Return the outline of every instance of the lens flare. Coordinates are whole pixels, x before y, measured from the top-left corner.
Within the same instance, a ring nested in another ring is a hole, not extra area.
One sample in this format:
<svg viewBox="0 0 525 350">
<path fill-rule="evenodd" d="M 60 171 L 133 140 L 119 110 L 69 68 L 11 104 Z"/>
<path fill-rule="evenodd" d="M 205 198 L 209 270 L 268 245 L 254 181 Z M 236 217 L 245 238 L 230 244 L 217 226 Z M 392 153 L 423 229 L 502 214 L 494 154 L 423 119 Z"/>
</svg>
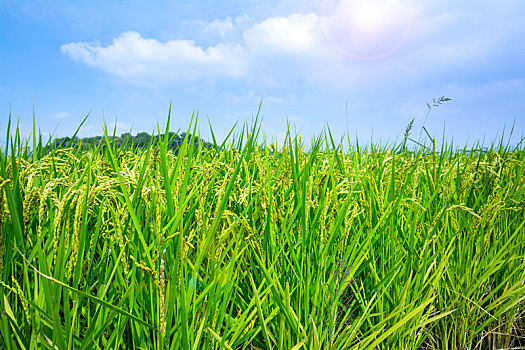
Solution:
<svg viewBox="0 0 525 350">
<path fill-rule="evenodd" d="M 399 49 L 405 42 L 412 27 L 413 11 L 411 0 L 327 0 L 323 2 L 321 20 L 324 33 L 333 46 L 345 55 L 353 59 L 366 61 L 377 60 L 387 57 Z"/>
</svg>

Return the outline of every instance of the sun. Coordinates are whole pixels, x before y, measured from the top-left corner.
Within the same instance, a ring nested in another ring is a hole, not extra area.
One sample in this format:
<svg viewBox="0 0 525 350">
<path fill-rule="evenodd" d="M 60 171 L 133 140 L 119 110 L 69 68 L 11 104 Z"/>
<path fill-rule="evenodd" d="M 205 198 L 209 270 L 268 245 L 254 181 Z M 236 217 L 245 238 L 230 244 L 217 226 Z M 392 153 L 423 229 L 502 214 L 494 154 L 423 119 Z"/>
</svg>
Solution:
<svg viewBox="0 0 525 350">
<path fill-rule="evenodd" d="M 372 29 L 380 25 L 382 17 L 383 17 L 384 11 L 377 3 L 369 2 L 365 2 L 359 3 L 347 9 L 343 13 L 343 15 L 350 19 L 354 20 L 357 26 L 364 29 Z M 351 2 L 347 1 L 345 3 L 349 4 Z"/>
<path fill-rule="evenodd" d="M 400 48 L 407 38 L 411 28 L 413 12 L 410 0 L 327 0 L 323 3 L 322 18 L 323 28 L 326 36 L 337 49 L 349 57 L 360 60 L 376 60 L 389 56 Z"/>
</svg>

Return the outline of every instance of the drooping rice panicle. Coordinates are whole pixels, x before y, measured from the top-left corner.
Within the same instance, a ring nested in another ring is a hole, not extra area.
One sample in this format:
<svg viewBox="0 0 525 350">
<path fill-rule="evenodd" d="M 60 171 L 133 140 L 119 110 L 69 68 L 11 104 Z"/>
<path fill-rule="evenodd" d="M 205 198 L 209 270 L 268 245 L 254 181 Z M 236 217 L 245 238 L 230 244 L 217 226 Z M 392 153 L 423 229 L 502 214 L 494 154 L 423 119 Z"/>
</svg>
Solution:
<svg viewBox="0 0 525 350">
<path fill-rule="evenodd" d="M 0 348 L 169 348 L 175 344 L 191 349 L 237 348 L 312 349 L 464 349 L 509 348 L 522 346 L 525 321 L 525 149 L 495 144 L 486 151 L 453 150 L 445 145 L 440 152 L 435 143 L 412 147 L 406 142 L 413 125 L 407 126 L 401 145 L 370 144 L 365 147 L 336 145 L 329 130 L 306 145 L 301 136 L 288 133 L 283 147 L 257 136 L 258 124 L 230 134 L 223 144 L 206 144 L 197 137 L 194 121 L 183 135 L 165 132 L 139 147 L 107 135 L 89 149 L 82 146 L 42 150 L 35 154 L 14 150 L 13 154 L 0 153 L 0 295 L 2 315 L 0 322 Z"/>
</svg>

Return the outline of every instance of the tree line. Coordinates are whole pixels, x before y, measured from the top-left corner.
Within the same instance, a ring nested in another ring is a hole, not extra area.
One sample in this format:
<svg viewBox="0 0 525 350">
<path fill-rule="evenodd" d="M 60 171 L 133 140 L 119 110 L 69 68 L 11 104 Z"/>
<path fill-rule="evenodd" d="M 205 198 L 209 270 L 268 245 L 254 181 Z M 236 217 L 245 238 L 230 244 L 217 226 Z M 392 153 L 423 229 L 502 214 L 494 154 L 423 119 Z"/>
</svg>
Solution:
<svg viewBox="0 0 525 350">
<path fill-rule="evenodd" d="M 130 148 L 134 150 L 151 146 L 156 147 L 164 138 L 164 134 L 160 137 L 157 135 L 151 135 L 146 132 L 139 132 L 134 136 L 129 133 L 124 133 L 119 136 L 110 136 L 109 139 L 111 144 L 117 148 Z M 64 148 L 68 147 L 79 148 L 83 151 L 99 147 L 106 148 L 106 143 L 103 136 L 96 136 L 84 138 L 74 137 L 72 138 L 68 137 L 56 138 L 46 146 L 47 150 Z M 168 149 L 172 150 L 176 153 L 186 137 L 189 144 L 192 139 L 196 147 L 201 141 L 204 148 L 208 148 L 212 147 L 212 144 L 201 139 L 196 136 L 193 137 L 190 133 L 183 132 L 179 134 L 173 132 L 169 132 L 168 137 Z"/>
</svg>

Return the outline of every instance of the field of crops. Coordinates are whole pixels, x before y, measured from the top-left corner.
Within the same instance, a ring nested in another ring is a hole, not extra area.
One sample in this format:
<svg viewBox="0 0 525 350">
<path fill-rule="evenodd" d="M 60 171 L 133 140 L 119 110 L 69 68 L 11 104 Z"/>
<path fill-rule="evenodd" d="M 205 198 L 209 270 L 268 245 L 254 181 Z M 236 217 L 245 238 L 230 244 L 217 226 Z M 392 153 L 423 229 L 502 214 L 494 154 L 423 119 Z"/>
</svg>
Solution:
<svg viewBox="0 0 525 350">
<path fill-rule="evenodd" d="M 87 151 L 68 147 L 46 150 L 37 137 L 23 143 L 16 134 L 0 155 L 0 240 L 1 287 L 0 348 L 7 349 L 271 349 L 501 349 L 525 345 L 525 150 L 496 143 L 485 153 L 419 147 L 406 151 L 402 146 L 342 148 L 327 132 L 312 140 L 307 150 L 299 137 L 288 134 L 286 144 L 280 148 L 258 136 L 258 125 L 233 132 L 225 142 L 204 148 L 201 142 L 184 142 L 174 155 L 162 134 L 157 145 L 134 150 L 129 144 L 117 149 L 108 133 L 99 146 Z M 186 138 L 196 130 L 189 129 Z"/>
</svg>

